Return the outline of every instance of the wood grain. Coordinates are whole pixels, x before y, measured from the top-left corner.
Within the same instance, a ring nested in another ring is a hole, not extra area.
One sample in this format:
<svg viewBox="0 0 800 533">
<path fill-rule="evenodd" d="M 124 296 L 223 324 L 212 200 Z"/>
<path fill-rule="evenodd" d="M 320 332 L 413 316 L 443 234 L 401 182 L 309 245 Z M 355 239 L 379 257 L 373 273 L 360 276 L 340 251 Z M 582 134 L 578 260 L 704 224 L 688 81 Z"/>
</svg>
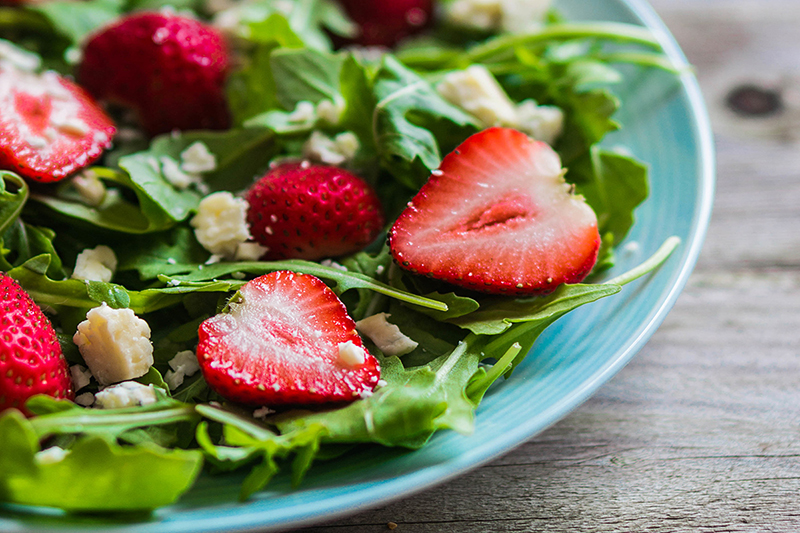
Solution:
<svg viewBox="0 0 800 533">
<path fill-rule="evenodd" d="M 415 533 L 537 531 L 568 532 L 800 532 L 800 311 L 800 4 L 793 0 L 653 0 L 652 5 L 661 14 L 695 67 L 708 102 L 717 140 L 719 170 L 715 210 L 704 250 L 689 284 L 663 325 L 634 361 L 581 408 L 549 430 L 496 461 L 449 483 L 387 506 L 302 531 L 308 533 L 388 531 L 387 522 L 399 524 L 395 531 Z M 726 94 L 745 83 L 780 91 L 783 111 L 767 117 L 742 118 L 726 106 Z"/>
</svg>

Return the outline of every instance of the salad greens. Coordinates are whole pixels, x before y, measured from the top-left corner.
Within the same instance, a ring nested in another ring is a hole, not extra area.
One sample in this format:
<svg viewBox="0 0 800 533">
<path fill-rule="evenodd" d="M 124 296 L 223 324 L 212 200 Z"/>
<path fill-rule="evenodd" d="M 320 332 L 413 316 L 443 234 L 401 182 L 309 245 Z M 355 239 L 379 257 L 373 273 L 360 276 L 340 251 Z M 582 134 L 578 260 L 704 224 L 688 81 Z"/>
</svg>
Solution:
<svg viewBox="0 0 800 533">
<path fill-rule="evenodd" d="M 298 157 L 313 131 L 331 136 L 352 131 L 360 146 L 348 165 L 376 188 L 391 221 L 451 149 L 483 127 L 477 119 L 442 97 L 434 86 L 446 73 L 480 63 L 488 68 L 515 102 L 528 99 L 563 110 L 564 130 L 554 145 L 567 169 L 566 178 L 597 212 L 603 244 L 593 280 L 614 262 L 614 249 L 634 223 L 634 209 L 648 196 L 647 166 L 633 157 L 608 150 L 597 144 L 619 126 L 612 117 L 620 105 L 610 88 L 623 78 L 616 64 L 673 69 L 647 30 L 623 24 L 563 22 L 554 13 L 540 30 L 524 35 L 474 35 L 451 28 L 433 29 L 430 34 L 407 42 L 394 52 L 357 49 L 333 51 L 330 35 L 351 36 L 354 26 L 332 0 L 299 0 L 288 11 L 273 0 L 261 0 L 234 7 L 240 67 L 230 75 L 228 96 L 236 126 L 225 132 L 200 131 L 160 136 L 150 141 L 123 139 L 90 171 L 108 190 L 100 203 L 86 202 L 71 179 L 55 185 L 31 187 L 13 172 L 0 171 L 0 268 L 18 281 L 53 318 L 70 364 L 83 363 L 70 338 L 88 310 L 104 302 L 115 308 L 128 307 L 150 323 L 156 364 L 139 382 L 155 384 L 159 401 L 148 406 L 108 410 L 83 408 L 67 401 L 35 396 L 26 406 L 38 416 L 27 420 L 14 410 L 0 414 L 0 501 L 57 507 L 71 511 L 146 510 L 169 504 L 190 488 L 203 467 L 212 474 L 246 468 L 242 499 L 263 488 L 279 470 L 288 467 L 297 486 L 315 460 L 335 456 L 351 444 L 368 443 L 419 449 L 437 430 L 452 429 L 467 435 L 474 430 L 476 408 L 490 386 L 502 376 L 510 377 L 547 326 L 573 309 L 619 292 L 623 285 L 657 268 L 679 243 L 672 238 L 645 264 L 611 281 L 565 285 L 545 297 L 513 298 L 472 294 L 400 271 L 381 242 L 331 265 L 305 261 L 214 261 L 195 239 L 189 222 L 204 194 L 214 191 L 242 192 L 277 158 Z M 335 408 L 273 412 L 262 418 L 217 396 L 198 374 L 171 391 L 162 377 L 175 353 L 196 348 L 198 323 L 219 311 L 246 280 L 274 270 L 291 270 L 321 277 L 342 299 L 355 320 L 383 311 L 419 346 L 404 357 L 386 356 L 366 341 L 382 365 L 382 382 L 372 396 Z M 77 4 L 58 1 L 0 10 L 0 35 L 40 55 L 45 66 L 71 73 L 74 51 L 89 32 L 130 10 L 160 7 L 160 0 L 88 0 Z M 216 169 L 204 174 L 200 184 L 181 190 L 170 183 L 158 161 L 176 159 L 195 142 L 202 142 L 216 158 Z M 77 254 L 101 243 L 114 249 L 120 261 L 113 282 L 85 281 L 69 278 Z M 176 6 L 208 17 L 200 1 L 181 0 Z M 306 117 L 296 111 L 309 102 L 316 110 Z M 318 112 L 325 105 L 338 110 L 337 116 Z"/>
</svg>

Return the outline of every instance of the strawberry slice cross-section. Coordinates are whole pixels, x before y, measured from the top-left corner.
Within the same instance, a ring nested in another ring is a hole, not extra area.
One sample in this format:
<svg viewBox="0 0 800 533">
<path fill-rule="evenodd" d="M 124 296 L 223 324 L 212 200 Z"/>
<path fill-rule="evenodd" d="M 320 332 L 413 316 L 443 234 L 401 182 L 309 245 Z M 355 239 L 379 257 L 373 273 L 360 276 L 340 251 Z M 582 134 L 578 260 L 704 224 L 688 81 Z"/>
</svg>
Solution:
<svg viewBox="0 0 800 533">
<path fill-rule="evenodd" d="M 380 379 L 379 363 L 365 348 L 345 307 L 335 294 L 320 280 L 313 276 L 285 271 L 278 271 L 261 276 L 245 284 L 239 291 L 239 298 L 229 304 L 230 312 L 216 315 L 203 322 L 200 327 L 197 354 L 204 376 L 210 387 L 228 400 L 251 405 L 303 405 L 352 401 L 370 395 Z"/>
<path fill-rule="evenodd" d="M 393 257 L 405 269 L 469 289 L 494 294 L 533 295 L 553 291 L 559 284 L 580 282 L 592 270 L 597 258 L 600 242 L 596 215 L 582 197 L 574 194 L 571 186 L 565 182 L 559 157 L 547 144 L 534 140 L 513 129 L 496 127 L 473 135 L 447 156 L 396 221 L 390 232 L 390 244 Z"/>
<path fill-rule="evenodd" d="M 0 70 L 0 168 L 14 171 L 25 177 L 42 182 L 51 182 L 60 180 L 95 161 L 110 144 L 116 131 L 113 122 L 88 94 L 75 84 L 52 71 L 39 74 L 20 70 L 5 64 Z"/>
</svg>

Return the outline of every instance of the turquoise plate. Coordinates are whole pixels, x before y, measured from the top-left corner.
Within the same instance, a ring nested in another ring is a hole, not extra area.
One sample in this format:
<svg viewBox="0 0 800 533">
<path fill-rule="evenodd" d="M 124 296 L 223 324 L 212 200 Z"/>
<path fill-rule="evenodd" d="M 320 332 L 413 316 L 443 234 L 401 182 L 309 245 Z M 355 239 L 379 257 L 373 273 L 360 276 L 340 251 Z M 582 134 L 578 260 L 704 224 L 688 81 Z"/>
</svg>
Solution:
<svg viewBox="0 0 800 533">
<path fill-rule="evenodd" d="M 535 353 L 519 367 L 512 378 L 493 387 L 478 410 L 476 432 L 468 437 L 449 431 L 438 433 L 424 449 L 412 452 L 369 447 L 369 453 L 315 465 L 302 488 L 293 492 L 282 477 L 245 504 L 236 501 L 242 476 L 205 476 L 175 505 L 158 510 L 150 516 L 113 519 L 64 515 L 56 512 L 36 514 L 12 507 L 0 507 L 0 531 L 81 532 L 96 530 L 136 533 L 272 531 L 314 523 L 383 504 L 443 482 L 502 455 L 566 415 L 584 401 L 633 357 L 660 325 L 682 290 L 699 254 L 711 212 L 714 184 L 714 158 L 711 132 L 696 79 L 687 73 L 677 83 L 673 76 L 650 71 L 628 81 L 619 91 L 625 105 L 617 116 L 625 128 L 609 138 L 607 144 L 624 146 L 651 166 L 651 196 L 637 212 L 637 220 L 611 276 L 628 269 L 650 255 L 671 234 L 682 238 L 682 245 L 658 272 L 626 286 L 620 295 L 578 309 L 549 328 L 534 347 Z M 686 58 L 654 11 L 643 0 L 562 0 L 556 4 L 570 20 L 607 20 L 643 24 L 650 27 L 676 65 L 686 65 Z"/>
</svg>

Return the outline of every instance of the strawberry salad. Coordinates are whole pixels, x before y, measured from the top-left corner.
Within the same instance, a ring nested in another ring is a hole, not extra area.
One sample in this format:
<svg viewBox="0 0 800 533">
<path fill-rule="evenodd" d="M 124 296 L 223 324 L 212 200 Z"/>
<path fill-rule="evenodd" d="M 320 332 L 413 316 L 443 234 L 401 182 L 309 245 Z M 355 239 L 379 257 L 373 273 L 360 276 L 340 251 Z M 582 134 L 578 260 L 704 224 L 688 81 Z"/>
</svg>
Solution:
<svg viewBox="0 0 800 533">
<path fill-rule="evenodd" d="M 612 118 L 620 103 L 611 90 L 623 77 L 616 67 L 673 70 L 654 39 L 644 28 L 614 23 L 571 23 L 545 1 L 187 0 L 174 7 L 155 1 L 57 0 L 0 6 L 0 489 L 0 502 L 57 507 L 71 512 L 148 510 L 174 502 L 201 473 L 246 472 L 240 495 L 245 500 L 285 469 L 297 485 L 315 461 L 337 457 L 359 443 L 419 449 L 441 428 L 468 434 L 475 429 L 475 410 L 491 385 L 522 362 L 545 327 L 573 309 L 619 292 L 625 284 L 655 269 L 677 245 L 672 239 L 640 267 L 613 279 L 604 276 L 648 191 L 646 164 L 598 143 L 619 125 Z"/>
</svg>

